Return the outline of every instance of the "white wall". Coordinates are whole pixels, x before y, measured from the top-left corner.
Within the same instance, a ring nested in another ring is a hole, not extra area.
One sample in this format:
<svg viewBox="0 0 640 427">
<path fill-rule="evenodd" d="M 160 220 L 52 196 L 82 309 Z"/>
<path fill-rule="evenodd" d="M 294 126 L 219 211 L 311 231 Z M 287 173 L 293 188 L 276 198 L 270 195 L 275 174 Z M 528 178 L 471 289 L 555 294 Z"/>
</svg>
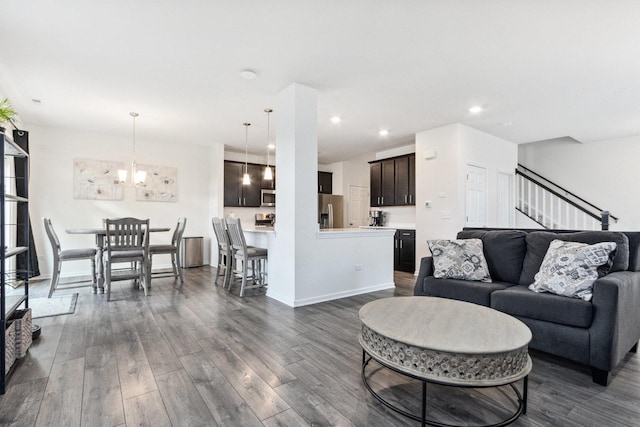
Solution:
<svg viewBox="0 0 640 427">
<path fill-rule="evenodd" d="M 332 172 L 332 184 L 333 194 L 339 195 L 343 195 L 343 224 L 348 228 L 349 218 L 349 185 L 355 185 L 369 188 L 369 177 L 370 175 L 368 162 L 372 160 L 374 155 L 372 152 L 349 160 L 329 164 L 319 165 L 318 170 L 326 172 Z"/>
<path fill-rule="evenodd" d="M 638 171 L 638 159 L 640 159 L 640 136 L 590 142 L 581 144 L 564 141 L 557 141 L 523 144 L 518 147 L 518 157 L 520 163 L 581 197 L 605 210 L 609 210 L 612 215 L 619 217 L 619 222 L 609 224 L 612 230 L 640 231 L 640 199 L 637 195 L 640 182 Z"/>
<path fill-rule="evenodd" d="M 487 227 L 496 226 L 497 216 L 497 205 L 496 196 L 498 171 L 515 171 L 517 160 L 517 145 L 510 142 L 460 124 L 454 124 L 422 132 L 416 135 L 416 262 L 418 267 L 420 258 L 429 254 L 427 240 L 442 238 L 452 240 L 465 224 L 466 164 L 472 164 L 485 167 L 487 171 Z M 436 158 L 425 159 L 425 152 L 436 151 Z M 442 211 L 451 211 L 451 219 L 442 218 Z M 425 200 L 431 202 L 431 208 L 425 207 Z"/>
<path fill-rule="evenodd" d="M 57 232 L 63 248 L 94 246 L 95 242 L 92 235 L 68 235 L 65 229 L 100 227 L 103 218 L 130 216 L 150 219 L 152 226 L 174 228 L 178 217 L 183 216 L 187 218 L 186 236 L 203 236 L 205 240 L 205 263 L 209 258 L 209 246 L 212 236 L 209 214 L 217 210 L 221 202 L 214 198 L 222 196 L 219 191 L 210 192 L 210 170 L 217 171 L 216 166 L 209 163 L 212 159 L 208 147 L 182 144 L 164 144 L 137 139 L 137 162 L 147 164 L 177 167 L 177 203 L 141 202 L 135 201 L 135 189 L 130 187 L 125 189 L 124 201 L 112 201 L 78 200 L 73 198 L 73 175 L 74 159 L 81 158 L 120 161 L 130 164 L 132 156 L 130 139 L 115 137 L 109 135 L 35 126 L 25 126 L 30 132 L 31 171 L 30 182 L 30 210 L 42 274 L 46 276 L 51 274 L 51 250 L 43 228 L 42 217 L 50 217 Z M 90 270 L 87 262 L 64 263 L 63 275 L 88 274 Z M 152 243 L 170 242 L 171 233 L 153 233 Z M 170 266 L 169 257 L 159 257 L 154 263 L 154 267 Z M 222 168 L 222 159 L 218 158 L 218 168 Z"/>
</svg>

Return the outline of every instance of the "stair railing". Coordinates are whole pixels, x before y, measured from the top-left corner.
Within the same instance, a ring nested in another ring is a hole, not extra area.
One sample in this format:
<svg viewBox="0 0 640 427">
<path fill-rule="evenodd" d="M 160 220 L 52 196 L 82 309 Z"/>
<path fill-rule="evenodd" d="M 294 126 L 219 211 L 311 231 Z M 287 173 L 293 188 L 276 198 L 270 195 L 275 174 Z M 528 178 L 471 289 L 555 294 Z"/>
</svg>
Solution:
<svg viewBox="0 0 640 427">
<path fill-rule="evenodd" d="M 545 228 L 554 229 L 561 229 L 608 230 L 610 221 L 616 222 L 618 218 L 569 191 L 523 166 L 519 164 L 516 170 L 518 195 L 516 209 Z"/>
</svg>

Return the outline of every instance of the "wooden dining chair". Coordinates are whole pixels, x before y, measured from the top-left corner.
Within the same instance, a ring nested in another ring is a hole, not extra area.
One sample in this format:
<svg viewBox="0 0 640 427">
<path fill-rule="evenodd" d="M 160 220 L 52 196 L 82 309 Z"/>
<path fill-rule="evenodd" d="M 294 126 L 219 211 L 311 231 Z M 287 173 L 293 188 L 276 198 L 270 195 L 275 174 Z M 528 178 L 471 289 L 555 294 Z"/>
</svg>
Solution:
<svg viewBox="0 0 640 427">
<path fill-rule="evenodd" d="M 176 278 L 180 277 L 180 282 L 184 284 L 183 271 L 183 263 L 181 259 L 181 248 L 183 236 L 186 226 L 187 218 L 179 218 L 173 234 L 171 244 L 157 244 L 149 245 L 149 270 L 151 271 L 152 267 L 153 255 L 170 254 L 172 263 L 173 275 Z"/>
<path fill-rule="evenodd" d="M 266 265 L 268 257 L 268 252 L 266 248 L 250 247 L 247 246 L 242 228 L 240 219 L 236 218 L 227 218 L 226 223 L 232 251 L 232 279 L 229 287 L 230 291 L 235 283 L 235 277 L 241 278 L 241 282 L 240 297 L 244 296 L 245 289 L 263 287 L 267 286 L 266 278 L 267 274 Z M 249 275 L 249 268 L 251 268 L 251 275 Z"/>
<path fill-rule="evenodd" d="M 110 301 L 111 285 L 111 280 L 129 280 L 134 279 L 138 286 L 142 285 L 146 297 L 148 286 L 150 282 L 149 257 L 149 219 L 144 220 L 129 217 L 118 219 L 106 219 L 106 245 L 104 256 L 105 286 L 107 290 L 107 300 Z M 121 263 L 131 263 L 131 269 L 118 270 L 113 276 L 113 265 Z"/>
<path fill-rule="evenodd" d="M 91 282 L 94 294 L 96 291 L 96 254 L 97 252 L 95 248 L 86 248 L 68 249 L 62 250 L 60 242 L 54 229 L 50 218 L 43 218 L 44 225 L 46 233 L 52 248 L 53 256 L 52 275 L 48 297 L 50 299 L 59 282 L 61 267 L 62 263 L 66 261 L 74 261 L 88 259 L 91 261 L 91 272 L 92 277 Z M 71 282 L 66 282 L 65 285 L 69 284 L 84 283 L 87 281 L 75 281 Z"/>
<path fill-rule="evenodd" d="M 212 224 L 217 241 L 218 252 L 217 257 L 216 275 L 214 281 L 217 286 L 218 282 L 218 278 L 221 274 L 222 269 L 224 269 L 224 276 L 222 287 L 226 288 L 229 280 L 231 276 L 230 272 L 231 268 L 231 246 L 226 228 L 225 220 L 215 216 L 212 220 Z"/>
</svg>

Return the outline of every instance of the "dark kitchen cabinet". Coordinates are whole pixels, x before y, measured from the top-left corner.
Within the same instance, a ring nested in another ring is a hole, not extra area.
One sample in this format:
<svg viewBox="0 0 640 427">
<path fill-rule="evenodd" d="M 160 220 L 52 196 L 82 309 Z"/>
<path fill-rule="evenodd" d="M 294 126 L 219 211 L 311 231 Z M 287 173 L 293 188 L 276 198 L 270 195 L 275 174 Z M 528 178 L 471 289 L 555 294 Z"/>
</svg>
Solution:
<svg viewBox="0 0 640 427">
<path fill-rule="evenodd" d="M 370 168 L 370 205 L 375 207 L 386 206 L 393 206 L 395 202 L 394 163 L 394 159 L 372 162 Z"/>
<path fill-rule="evenodd" d="M 415 205 L 415 155 L 411 154 L 394 158 L 370 162 L 370 207 Z"/>
<path fill-rule="evenodd" d="M 394 160 L 395 174 L 395 206 L 411 205 L 415 205 L 415 155 L 403 156 Z"/>
<path fill-rule="evenodd" d="M 332 194 L 332 172 L 324 172 L 318 171 L 318 193 L 325 194 Z"/>
<path fill-rule="evenodd" d="M 394 242 L 394 270 L 415 273 L 415 230 L 410 230 L 400 229 L 396 231 Z"/>
<path fill-rule="evenodd" d="M 224 161 L 224 206 L 233 207 L 259 207 L 261 200 L 261 184 L 263 168 L 262 165 L 254 164 L 247 164 L 247 170 L 252 184 L 243 186 L 242 181 L 245 169 L 245 163 Z"/>
</svg>

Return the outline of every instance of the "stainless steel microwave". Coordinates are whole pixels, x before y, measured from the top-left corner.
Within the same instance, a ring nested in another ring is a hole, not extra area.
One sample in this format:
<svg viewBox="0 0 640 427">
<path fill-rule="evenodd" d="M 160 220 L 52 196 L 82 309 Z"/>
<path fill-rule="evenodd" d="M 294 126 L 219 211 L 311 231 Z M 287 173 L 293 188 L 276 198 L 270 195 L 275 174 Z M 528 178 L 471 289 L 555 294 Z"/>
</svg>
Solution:
<svg viewBox="0 0 640 427">
<path fill-rule="evenodd" d="M 261 206 L 264 207 L 271 207 L 275 206 L 276 192 L 275 190 L 270 190 L 262 189 L 261 192 Z"/>
</svg>

